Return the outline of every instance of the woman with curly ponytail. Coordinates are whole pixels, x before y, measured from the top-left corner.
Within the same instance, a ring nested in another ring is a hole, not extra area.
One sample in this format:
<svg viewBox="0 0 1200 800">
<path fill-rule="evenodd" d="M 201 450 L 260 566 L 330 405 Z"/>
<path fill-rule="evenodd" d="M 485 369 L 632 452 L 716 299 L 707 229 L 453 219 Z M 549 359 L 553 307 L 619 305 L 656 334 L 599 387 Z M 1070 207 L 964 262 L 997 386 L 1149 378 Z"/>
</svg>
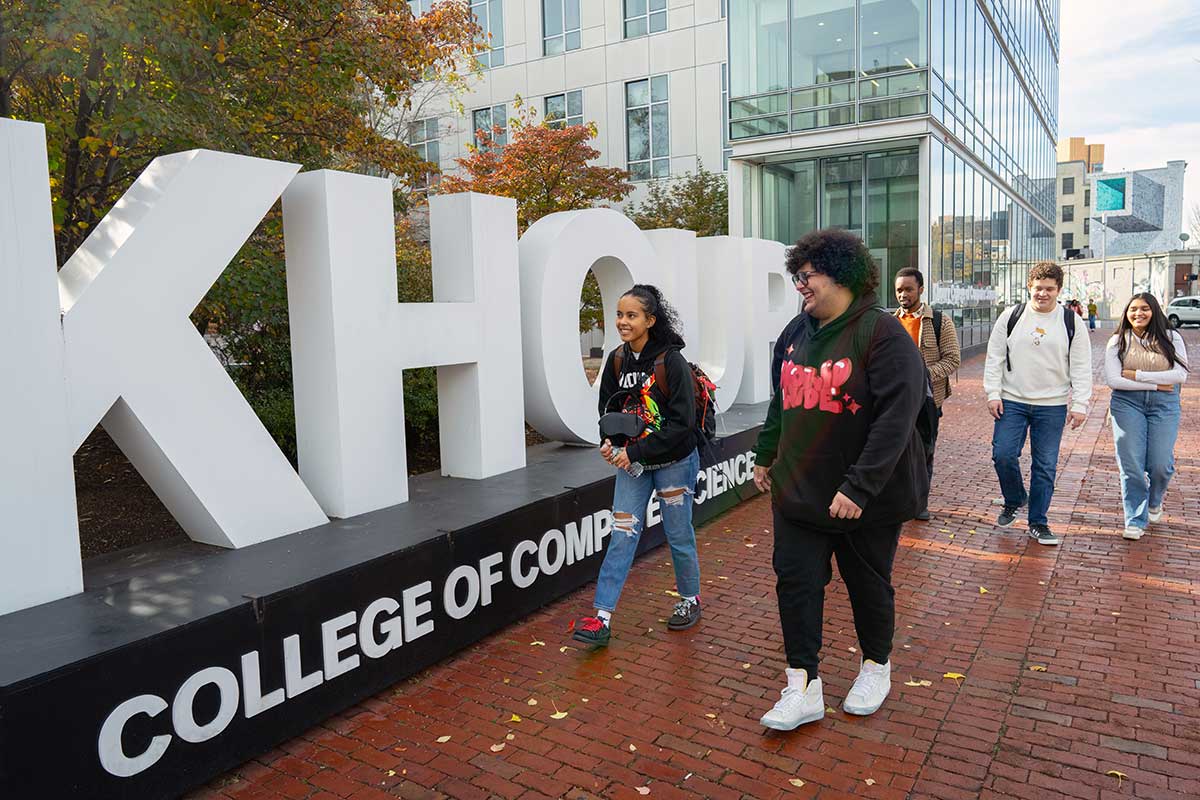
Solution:
<svg viewBox="0 0 1200 800">
<path fill-rule="evenodd" d="M 692 516 L 694 488 L 700 465 L 695 430 L 695 392 L 692 368 L 680 352 L 684 345 L 678 315 L 656 286 L 638 283 L 619 299 L 615 325 L 623 344 L 610 354 L 601 373 L 600 415 L 616 410 L 637 416 L 643 431 L 629 442 L 614 442 L 605 437 L 599 452 L 616 470 L 611 537 L 597 583 L 594 616 L 576 620 L 573 639 L 595 646 L 608 645 L 611 617 L 632 564 L 645 522 L 643 518 L 652 493 L 657 490 L 675 572 L 677 591 L 681 597 L 667 623 L 670 630 L 690 628 L 700 619 L 699 566 Z"/>
</svg>

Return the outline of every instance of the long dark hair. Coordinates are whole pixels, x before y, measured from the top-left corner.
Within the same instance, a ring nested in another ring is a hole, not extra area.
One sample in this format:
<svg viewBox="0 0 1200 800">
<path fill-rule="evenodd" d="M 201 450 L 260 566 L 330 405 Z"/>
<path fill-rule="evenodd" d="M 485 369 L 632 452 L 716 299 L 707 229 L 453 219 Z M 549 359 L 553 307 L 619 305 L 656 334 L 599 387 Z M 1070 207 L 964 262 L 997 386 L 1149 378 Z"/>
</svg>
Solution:
<svg viewBox="0 0 1200 800">
<path fill-rule="evenodd" d="M 1149 306 L 1152 315 L 1147 328 L 1147 335 L 1151 337 L 1154 349 L 1167 357 L 1170 367 L 1178 363 L 1188 370 L 1188 365 L 1178 358 L 1170 331 L 1167 327 L 1166 318 L 1157 299 L 1149 292 L 1135 293 L 1127 304 L 1122 315 L 1117 332 L 1118 340 L 1118 356 L 1123 365 L 1128 341 L 1127 333 L 1132 335 L 1133 328 L 1128 319 L 1129 308 L 1134 300 L 1142 300 Z"/>
<path fill-rule="evenodd" d="M 631 296 L 637 299 L 646 315 L 655 317 L 655 323 L 648 331 L 649 340 L 655 343 L 683 348 L 685 344 L 680 332 L 682 326 L 677 312 L 664 298 L 661 292 L 657 287 L 647 284 L 636 284 L 621 296 Z"/>
</svg>

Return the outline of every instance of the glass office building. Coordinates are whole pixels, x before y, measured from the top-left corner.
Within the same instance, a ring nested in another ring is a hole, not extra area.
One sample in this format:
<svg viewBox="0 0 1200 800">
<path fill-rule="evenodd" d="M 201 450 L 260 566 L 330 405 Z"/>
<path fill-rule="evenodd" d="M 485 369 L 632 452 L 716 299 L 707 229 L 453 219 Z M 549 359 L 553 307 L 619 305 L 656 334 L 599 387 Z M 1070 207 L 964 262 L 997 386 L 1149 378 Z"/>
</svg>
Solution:
<svg viewBox="0 0 1200 800">
<path fill-rule="evenodd" d="M 999 309 L 1024 297 L 1024 274 L 1034 261 L 1054 258 L 1055 155 L 1058 78 L 1058 0 L 743 0 L 729 7 L 729 135 L 733 150 L 731 166 L 731 222 L 741 233 L 790 243 L 816 227 L 843 227 L 863 237 L 885 276 L 880 299 L 892 305 L 891 283 L 897 269 L 916 265 L 926 276 L 927 298 L 953 316 L 965 348 L 983 343 Z"/>
</svg>

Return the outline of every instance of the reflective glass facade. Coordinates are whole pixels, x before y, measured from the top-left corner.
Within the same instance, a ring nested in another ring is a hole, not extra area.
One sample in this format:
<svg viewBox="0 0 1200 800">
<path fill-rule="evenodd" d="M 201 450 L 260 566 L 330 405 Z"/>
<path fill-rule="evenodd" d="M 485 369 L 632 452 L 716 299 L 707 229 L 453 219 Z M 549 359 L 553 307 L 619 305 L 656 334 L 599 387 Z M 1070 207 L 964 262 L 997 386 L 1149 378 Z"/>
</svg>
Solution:
<svg viewBox="0 0 1200 800">
<path fill-rule="evenodd" d="M 747 0 L 735 5 L 730 21 L 730 60 L 733 76 L 730 109 L 730 138 L 739 139 L 928 113 L 929 0 Z"/>
<path fill-rule="evenodd" d="M 789 243 L 816 227 L 842 227 L 861 235 L 882 268 L 882 300 L 891 303 L 891 279 L 899 268 L 912 265 L 923 271 L 931 300 L 952 315 L 966 347 L 982 344 L 1000 308 L 1024 298 L 1024 276 L 1034 261 L 1054 258 L 1058 68 L 1058 0 L 749 0 L 731 5 L 729 135 L 736 148 L 737 142 L 787 134 L 782 150 L 753 149 L 771 156 L 746 160 L 758 197 L 742 200 L 760 210 L 757 217 L 741 208 L 746 233 Z M 809 132 L 829 132 L 817 146 L 803 147 Z M 857 128 L 853 135 L 837 135 L 843 128 Z M 898 118 L 916 123 L 897 127 Z"/>
</svg>

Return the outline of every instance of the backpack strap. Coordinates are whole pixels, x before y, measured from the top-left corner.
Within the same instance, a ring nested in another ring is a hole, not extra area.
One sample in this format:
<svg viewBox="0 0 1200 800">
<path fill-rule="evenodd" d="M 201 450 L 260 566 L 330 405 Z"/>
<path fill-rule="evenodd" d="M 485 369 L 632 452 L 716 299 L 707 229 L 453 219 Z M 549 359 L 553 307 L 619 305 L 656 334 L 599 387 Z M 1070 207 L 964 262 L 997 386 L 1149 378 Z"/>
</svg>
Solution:
<svg viewBox="0 0 1200 800">
<path fill-rule="evenodd" d="M 669 399 L 670 393 L 669 385 L 667 379 L 667 372 L 665 364 L 666 355 L 668 351 L 665 351 L 656 357 L 653 366 L 653 372 L 655 379 L 655 383 L 659 388 L 665 400 Z"/>
<path fill-rule="evenodd" d="M 614 376 L 619 379 L 622 372 L 625 355 L 625 349 L 626 345 L 624 343 L 613 351 L 613 357 L 611 361 L 613 368 Z"/>
<path fill-rule="evenodd" d="M 1065 306 L 1063 307 L 1064 317 L 1064 322 L 1068 337 L 1068 349 L 1067 354 L 1068 370 L 1070 365 L 1070 356 L 1071 346 L 1075 335 L 1076 321 L 1077 316 L 1073 310 Z"/>
<path fill-rule="evenodd" d="M 939 309 L 933 309 L 933 325 L 935 336 L 938 340 L 939 352 L 940 354 L 940 338 L 944 321 L 944 315 Z"/>
<path fill-rule="evenodd" d="M 1025 309 L 1025 303 L 1020 301 L 1013 309 L 1007 322 L 1006 340 L 1011 336 L 1019 320 Z M 1012 371 L 1010 356 L 1008 347 L 1006 343 L 1006 363 L 1007 371 Z"/>
</svg>

